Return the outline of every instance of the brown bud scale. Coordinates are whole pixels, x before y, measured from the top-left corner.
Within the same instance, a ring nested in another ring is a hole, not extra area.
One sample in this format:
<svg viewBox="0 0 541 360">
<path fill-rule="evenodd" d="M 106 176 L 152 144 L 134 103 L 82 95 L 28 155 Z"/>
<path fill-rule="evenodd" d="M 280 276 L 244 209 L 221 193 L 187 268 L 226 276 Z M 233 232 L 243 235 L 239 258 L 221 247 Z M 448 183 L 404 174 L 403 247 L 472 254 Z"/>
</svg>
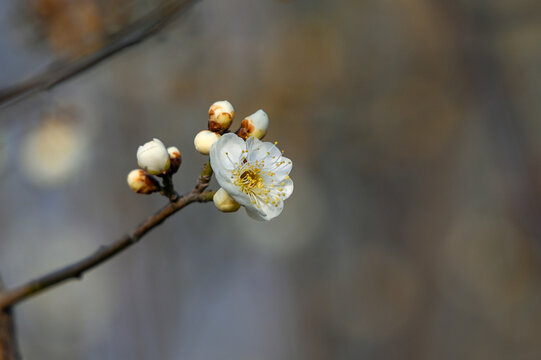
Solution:
<svg viewBox="0 0 541 360">
<path fill-rule="evenodd" d="M 245 140 L 253 133 L 255 129 L 251 122 L 247 119 L 244 119 L 241 123 L 241 127 L 237 130 L 236 134 L 240 137 Z"/>
<path fill-rule="evenodd" d="M 150 194 L 159 191 L 160 187 L 160 185 L 157 179 L 152 176 L 147 174 L 144 181 L 146 186 L 137 191 L 137 193 L 144 194 Z"/>
</svg>

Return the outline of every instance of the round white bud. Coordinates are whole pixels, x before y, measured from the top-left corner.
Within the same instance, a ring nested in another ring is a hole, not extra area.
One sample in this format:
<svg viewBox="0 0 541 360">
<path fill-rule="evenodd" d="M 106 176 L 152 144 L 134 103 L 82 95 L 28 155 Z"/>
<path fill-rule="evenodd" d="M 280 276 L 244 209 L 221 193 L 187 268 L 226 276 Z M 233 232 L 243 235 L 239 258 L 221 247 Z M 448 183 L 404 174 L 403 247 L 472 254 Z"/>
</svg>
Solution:
<svg viewBox="0 0 541 360">
<path fill-rule="evenodd" d="M 218 101 L 211 105 L 209 109 L 209 114 L 208 129 L 211 131 L 222 133 L 228 129 L 234 117 L 234 109 L 231 103 L 225 101 Z"/>
<path fill-rule="evenodd" d="M 259 110 L 253 114 L 248 116 L 242 121 L 240 129 L 237 131 L 237 135 L 245 140 L 249 137 L 255 137 L 259 139 L 263 138 L 267 132 L 268 127 L 269 123 L 269 117 L 263 110 Z"/>
<path fill-rule="evenodd" d="M 221 135 L 217 133 L 213 132 L 209 130 L 202 130 L 196 135 L 194 139 L 194 143 L 196 150 L 200 153 L 204 155 L 209 155 L 212 145 L 219 139 Z"/>
<path fill-rule="evenodd" d="M 158 181 L 152 176 L 148 174 L 144 171 L 140 169 L 135 169 L 130 172 L 127 177 L 127 182 L 129 186 L 134 192 L 142 194 L 149 194 L 158 191 L 160 188 Z"/>
<path fill-rule="evenodd" d="M 240 208 L 240 204 L 233 199 L 222 187 L 214 194 L 213 200 L 215 205 L 220 211 L 225 212 L 235 212 Z"/>
<path fill-rule="evenodd" d="M 153 139 L 152 141 L 148 142 L 142 146 L 139 146 L 137 153 L 137 157 L 138 165 L 144 170 L 151 174 L 155 175 L 163 173 L 169 169 L 170 165 L 170 160 L 168 152 L 166 148 L 162 142 L 158 139 Z"/>
</svg>

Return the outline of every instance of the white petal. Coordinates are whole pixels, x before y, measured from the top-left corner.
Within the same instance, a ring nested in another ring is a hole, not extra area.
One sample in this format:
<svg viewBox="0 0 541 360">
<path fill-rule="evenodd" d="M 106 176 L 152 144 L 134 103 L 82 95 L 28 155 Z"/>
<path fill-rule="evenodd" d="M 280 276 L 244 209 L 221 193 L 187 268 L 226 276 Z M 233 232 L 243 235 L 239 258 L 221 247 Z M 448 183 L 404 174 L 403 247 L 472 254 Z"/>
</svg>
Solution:
<svg viewBox="0 0 541 360">
<path fill-rule="evenodd" d="M 292 166 L 292 161 L 288 158 L 282 156 L 273 164 L 269 165 L 265 164 L 265 170 L 269 170 L 275 174 L 276 178 L 281 179 L 285 177 L 291 172 Z"/>
<path fill-rule="evenodd" d="M 282 156 L 275 159 L 269 158 L 265 159 L 265 165 L 263 166 L 263 170 L 273 173 L 273 180 L 280 180 L 286 177 L 290 173 L 293 166 L 293 162 L 286 157 Z"/>
<path fill-rule="evenodd" d="M 278 216 L 282 212 L 283 208 L 283 202 L 281 201 L 275 205 L 271 204 L 267 204 L 263 202 L 259 202 L 260 208 L 254 206 L 246 207 L 246 211 L 249 216 L 257 220 L 266 220 L 268 221 Z"/>
<path fill-rule="evenodd" d="M 284 200 L 290 197 L 294 189 L 294 185 L 292 180 L 291 179 L 288 179 L 284 180 L 285 185 L 283 185 L 283 189 L 282 193 L 283 193 L 286 195 L 281 198 Z"/>
<path fill-rule="evenodd" d="M 262 213 L 261 213 L 254 208 L 246 207 L 245 208 L 246 212 L 251 218 L 256 220 L 261 221 L 265 220 L 265 218 Z"/>
<path fill-rule="evenodd" d="M 211 166 L 214 173 L 217 179 L 221 177 L 224 177 L 229 178 L 232 170 L 229 170 L 224 167 L 222 163 L 219 159 L 219 157 L 213 158 L 213 154 L 211 149 L 210 158 L 209 156 Z"/>
<path fill-rule="evenodd" d="M 252 200 L 249 195 L 241 191 L 239 187 L 233 183 L 231 177 L 226 174 L 224 177 L 224 173 L 216 172 L 216 179 L 222 188 L 232 197 L 240 204 L 244 206 L 252 206 Z"/>
<path fill-rule="evenodd" d="M 269 188 L 270 192 L 269 191 L 268 195 L 271 199 L 271 204 L 273 206 L 272 201 L 281 202 L 285 200 L 290 197 L 294 189 L 293 182 L 291 179 L 284 179 L 280 182 L 272 184 L 275 186 Z"/>
<path fill-rule="evenodd" d="M 241 161 L 243 155 L 243 151 L 246 150 L 246 144 L 243 139 L 232 133 L 229 133 L 222 136 L 212 147 L 210 153 L 210 160 L 214 171 L 219 172 L 221 168 L 230 171 L 235 169 Z"/>
<path fill-rule="evenodd" d="M 269 163 L 276 160 L 282 153 L 273 143 L 269 142 L 263 142 L 258 139 L 254 137 L 249 137 L 246 142 L 246 148 L 248 152 L 247 160 L 251 163 L 264 160 Z M 276 157 L 273 159 L 272 157 Z"/>
<path fill-rule="evenodd" d="M 222 179 L 217 176 L 217 180 L 222 188 L 232 197 L 240 204 L 243 206 L 253 206 L 251 198 L 246 194 L 240 190 L 240 188 L 235 185 L 228 179 Z"/>
</svg>

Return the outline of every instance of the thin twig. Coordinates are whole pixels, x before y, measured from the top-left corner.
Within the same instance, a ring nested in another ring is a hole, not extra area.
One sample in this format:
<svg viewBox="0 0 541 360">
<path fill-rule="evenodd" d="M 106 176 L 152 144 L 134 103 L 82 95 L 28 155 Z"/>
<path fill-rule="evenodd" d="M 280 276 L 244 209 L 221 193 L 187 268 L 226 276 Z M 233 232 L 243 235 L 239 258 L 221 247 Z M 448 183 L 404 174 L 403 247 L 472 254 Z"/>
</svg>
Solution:
<svg viewBox="0 0 541 360">
<path fill-rule="evenodd" d="M 214 193 L 213 191 L 204 191 L 208 185 L 212 171 L 209 164 L 206 164 L 194 189 L 188 193 L 167 205 L 136 228 L 132 233 L 109 245 L 100 247 L 96 252 L 72 264 L 30 281 L 27 283 L 13 289 L 0 294 L 0 310 L 4 309 L 8 309 L 15 304 L 44 291 L 58 284 L 71 279 L 81 279 L 84 273 L 113 257 L 132 245 L 136 243 L 146 234 L 176 212 L 188 205 L 195 202 L 207 202 L 212 200 Z"/>
<path fill-rule="evenodd" d="M 16 360 L 20 358 L 18 348 L 13 316 L 13 312 L 11 307 L 7 307 L 0 310 L 0 360 Z M 0 276 L 0 294 L 4 291 L 4 285 Z"/>
<path fill-rule="evenodd" d="M 87 56 L 79 58 L 69 62 L 64 62 L 53 65 L 40 74 L 4 89 L 0 89 L 0 107 L 17 102 L 39 91 L 48 90 L 65 81 L 87 70 L 127 48 L 137 44 L 154 35 L 172 21 L 182 10 L 187 8 L 195 0 L 176 0 L 168 2 L 147 14 L 124 29 L 111 36 L 111 41 L 101 49 Z"/>
</svg>

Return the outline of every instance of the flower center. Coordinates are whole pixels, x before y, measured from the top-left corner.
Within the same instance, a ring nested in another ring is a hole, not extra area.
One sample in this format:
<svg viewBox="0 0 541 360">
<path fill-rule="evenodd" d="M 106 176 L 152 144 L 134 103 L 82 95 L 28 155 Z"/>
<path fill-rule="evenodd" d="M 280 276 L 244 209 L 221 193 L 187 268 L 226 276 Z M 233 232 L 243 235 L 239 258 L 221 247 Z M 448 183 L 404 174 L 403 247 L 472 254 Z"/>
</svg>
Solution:
<svg viewBox="0 0 541 360">
<path fill-rule="evenodd" d="M 249 194 L 253 194 L 264 188 L 264 181 L 259 173 L 262 170 L 252 165 L 247 169 L 243 169 L 235 170 L 233 174 L 237 176 L 236 177 L 234 184 L 238 186 L 244 193 Z"/>
<path fill-rule="evenodd" d="M 261 182 L 261 177 L 255 172 L 251 170 L 246 170 L 241 174 L 240 179 L 244 181 L 249 183 L 251 186 L 257 184 L 260 180 Z"/>
<path fill-rule="evenodd" d="M 236 168 L 232 170 L 231 177 L 233 184 L 250 197 L 251 201 L 257 208 L 261 207 L 260 203 L 270 204 L 278 207 L 282 197 L 286 197 L 283 191 L 284 182 L 277 183 L 274 178 L 277 174 L 265 167 L 265 159 L 256 161 L 252 163 L 248 162 L 245 155 L 240 162 L 234 162 L 230 159 L 231 162 Z M 283 161 L 272 160 L 272 164 L 277 168 L 285 162 Z M 244 149 L 242 153 L 248 153 Z M 229 156 L 228 152 L 224 153 Z"/>
</svg>

